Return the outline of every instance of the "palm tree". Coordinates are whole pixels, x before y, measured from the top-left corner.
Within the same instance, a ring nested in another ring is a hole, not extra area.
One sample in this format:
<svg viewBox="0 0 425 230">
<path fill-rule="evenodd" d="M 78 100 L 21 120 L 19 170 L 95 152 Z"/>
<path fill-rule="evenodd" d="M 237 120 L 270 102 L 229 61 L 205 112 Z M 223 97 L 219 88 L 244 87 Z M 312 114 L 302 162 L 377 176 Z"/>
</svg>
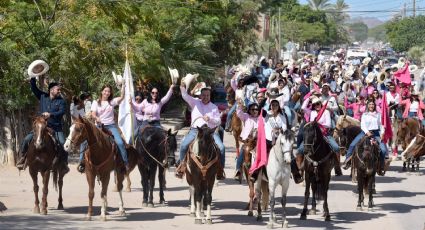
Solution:
<svg viewBox="0 0 425 230">
<path fill-rule="evenodd" d="M 333 7 L 334 7 L 335 13 L 335 18 L 339 20 L 336 21 L 342 22 L 349 18 L 349 16 L 345 11 L 349 9 L 349 5 L 343 0 L 337 0 L 337 1 Z"/>
<path fill-rule="evenodd" d="M 311 9 L 314 10 L 323 10 L 321 11 L 329 10 L 333 8 L 332 4 L 328 1 L 330 0 L 308 0 L 308 3 Z"/>
</svg>

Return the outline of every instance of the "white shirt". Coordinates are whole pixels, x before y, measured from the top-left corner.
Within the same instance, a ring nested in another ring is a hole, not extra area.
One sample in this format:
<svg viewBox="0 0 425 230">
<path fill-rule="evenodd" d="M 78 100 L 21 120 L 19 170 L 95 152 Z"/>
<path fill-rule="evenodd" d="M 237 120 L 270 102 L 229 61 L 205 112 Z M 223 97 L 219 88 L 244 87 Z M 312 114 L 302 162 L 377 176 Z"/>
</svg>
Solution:
<svg viewBox="0 0 425 230">
<path fill-rule="evenodd" d="M 280 107 L 281 108 L 282 108 L 286 105 L 287 105 L 290 99 L 290 91 L 288 86 L 286 85 L 287 86 L 283 86 L 285 87 L 279 90 L 279 94 L 283 94 L 283 95 L 278 97 L 277 100 L 279 101 Z"/>
<path fill-rule="evenodd" d="M 327 128 L 330 128 L 331 126 L 331 119 L 330 112 L 327 110 L 325 110 L 319 120 L 318 123 L 322 125 Z M 317 117 L 318 113 L 316 110 L 312 110 L 310 116 L 310 121 L 312 121 Z"/>
<path fill-rule="evenodd" d="M 114 98 L 114 99 L 110 101 L 110 103 L 107 101 L 101 101 L 101 104 L 99 105 L 97 100 L 96 100 L 92 103 L 91 110 L 92 112 L 96 112 L 96 116 L 99 117 L 101 123 L 105 125 L 110 125 L 115 123 L 114 118 L 114 107 L 118 105 L 118 98 Z"/>
<path fill-rule="evenodd" d="M 81 109 L 77 109 L 78 107 L 78 105 L 71 104 L 74 106 L 71 106 L 70 111 L 72 121 L 74 118 L 78 118 L 79 116 L 81 117 L 85 117 L 86 113 L 85 115 L 85 109 L 83 106 Z"/>
<path fill-rule="evenodd" d="M 382 125 L 381 124 L 381 114 L 377 112 L 364 112 L 361 118 L 361 128 L 364 133 L 370 132 L 368 131 L 371 130 L 380 130 L 380 131 L 381 136 L 384 132 L 384 129 Z"/>
<path fill-rule="evenodd" d="M 413 101 L 410 106 L 409 111 L 410 112 L 415 112 L 415 114 L 418 110 L 419 106 L 419 102 L 417 101 Z"/>
<path fill-rule="evenodd" d="M 399 93 L 395 93 L 394 97 L 391 93 L 392 92 L 387 92 L 386 95 L 387 105 L 388 105 L 392 102 L 396 103 L 397 105 L 399 102 L 400 97 Z"/>
<path fill-rule="evenodd" d="M 184 87 L 181 87 L 181 93 L 183 98 L 189 105 L 192 109 L 191 115 L 191 119 L 192 125 L 190 126 L 194 128 L 198 127 L 202 127 L 205 124 L 209 125 L 208 126 L 208 127 L 213 128 L 217 127 L 220 123 L 220 114 L 217 106 L 210 102 L 209 103 L 205 105 L 200 99 L 194 98 L 189 95 Z M 209 121 L 207 122 L 201 117 L 205 116 L 205 115 L 209 117 Z"/>
<path fill-rule="evenodd" d="M 269 111 L 265 119 L 265 131 L 266 139 L 270 141 L 271 141 L 273 136 L 272 135 L 273 129 L 280 129 L 280 128 L 284 131 L 286 131 L 287 127 L 287 124 L 285 116 L 281 114 L 276 115 L 278 116 L 273 116 L 271 112 L 272 111 Z"/>
</svg>

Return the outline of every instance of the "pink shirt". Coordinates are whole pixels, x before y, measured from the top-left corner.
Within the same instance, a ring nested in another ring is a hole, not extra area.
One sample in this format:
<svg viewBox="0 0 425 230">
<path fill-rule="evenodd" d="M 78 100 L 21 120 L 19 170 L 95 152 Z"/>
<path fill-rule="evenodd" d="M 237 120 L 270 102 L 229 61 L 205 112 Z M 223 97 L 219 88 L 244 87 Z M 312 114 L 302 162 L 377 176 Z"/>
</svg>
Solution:
<svg viewBox="0 0 425 230">
<path fill-rule="evenodd" d="M 143 115 L 142 120 L 146 120 L 151 121 L 156 120 L 160 120 L 160 115 L 161 109 L 164 104 L 168 102 L 171 97 L 172 93 L 172 89 L 170 88 L 167 93 L 161 100 L 159 103 L 150 103 L 146 100 L 148 99 L 143 100 L 141 104 L 132 103 L 132 107 L 137 111 L 142 111 Z M 139 121 L 140 119 L 137 117 L 137 113 L 136 116 Z"/>
<path fill-rule="evenodd" d="M 239 107 L 236 112 L 237 116 L 241 119 L 242 122 L 244 122 L 243 128 L 241 132 L 240 137 L 243 139 L 241 140 L 246 140 L 253 129 L 258 128 L 258 117 L 253 117 L 248 114 L 243 112 Z"/>
<path fill-rule="evenodd" d="M 329 110 L 325 110 L 320 118 L 318 122 L 320 124 L 326 128 L 330 128 L 331 126 L 331 118 Z M 318 113 L 316 110 L 312 110 L 310 116 L 310 121 L 312 121 L 317 117 Z"/>
<path fill-rule="evenodd" d="M 100 120 L 102 124 L 106 125 L 110 125 L 115 123 L 114 118 L 114 107 L 118 105 L 118 98 L 115 98 L 109 102 L 107 101 L 101 101 L 101 104 L 99 105 L 97 100 L 93 101 L 91 108 L 91 111 L 96 113 L 96 115 Z"/>
<path fill-rule="evenodd" d="M 358 120 L 360 120 L 363 113 L 365 112 L 366 106 L 365 104 L 362 104 L 359 102 L 348 104 L 347 100 L 345 98 L 344 103 L 344 105 L 346 109 L 352 109 L 353 111 L 354 116 L 353 117 Z"/>
<path fill-rule="evenodd" d="M 132 107 L 135 114 L 137 120 L 139 121 L 143 121 L 143 117 L 144 115 L 142 109 L 141 103 L 136 103 L 134 100 L 130 103 Z"/>
<path fill-rule="evenodd" d="M 209 103 L 205 105 L 200 99 L 194 98 L 188 94 L 185 88 L 181 86 L 181 93 L 184 100 L 188 103 L 192 110 L 191 114 L 192 128 L 201 127 L 205 124 L 207 124 L 209 128 L 214 128 L 220 125 L 221 120 L 220 119 L 220 114 L 217 106 L 210 102 Z M 201 117 L 205 116 L 205 115 L 209 117 L 209 121 L 207 122 Z"/>
</svg>

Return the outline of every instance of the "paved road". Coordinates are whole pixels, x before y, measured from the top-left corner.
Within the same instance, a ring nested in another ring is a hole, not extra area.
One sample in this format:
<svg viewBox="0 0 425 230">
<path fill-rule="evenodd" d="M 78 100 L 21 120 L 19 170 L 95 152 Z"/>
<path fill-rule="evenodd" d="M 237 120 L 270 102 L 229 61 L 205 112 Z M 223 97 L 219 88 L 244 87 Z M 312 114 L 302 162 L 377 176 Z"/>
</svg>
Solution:
<svg viewBox="0 0 425 230">
<path fill-rule="evenodd" d="M 130 175 L 133 181 L 131 193 L 124 192 L 124 198 L 127 216 L 123 217 L 117 216 L 118 194 L 111 191 L 111 186 L 108 194 L 109 214 L 107 223 L 100 221 L 100 190 L 97 184 L 94 202 L 96 215 L 91 222 L 84 221 L 84 217 L 87 210 L 88 201 L 87 194 L 88 188 L 85 177 L 75 170 L 77 164 L 73 163 L 71 172 L 64 178 L 64 201 L 65 211 L 56 210 L 57 202 L 57 194 L 51 186 L 48 199 L 49 205 L 48 216 L 32 215 L 33 201 L 32 183 L 27 170 L 19 175 L 15 168 L 0 167 L 0 211 L 3 204 L 8 209 L 0 213 L 0 229 L 40 229 L 45 227 L 55 229 L 95 229 L 100 227 L 106 229 L 197 229 L 201 226 L 194 225 L 194 221 L 188 214 L 188 189 L 185 180 L 176 179 L 173 175 L 174 169 L 167 173 L 167 190 L 165 194 L 167 202 L 164 206 L 157 205 L 153 208 L 141 208 L 142 197 L 139 172 L 135 171 Z M 424 177 L 413 174 L 400 173 L 401 162 L 396 160 L 385 177 L 377 177 L 377 194 L 375 200 L 376 209 L 372 212 L 362 211 L 356 211 L 356 202 L 357 198 L 352 191 L 356 188 L 347 175 L 332 178 L 329 193 L 329 205 L 332 221 L 324 222 L 320 212 L 314 216 L 308 216 L 308 220 L 304 221 L 299 220 L 299 215 L 302 209 L 304 187 L 295 184 L 291 181 L 287 206 L 287 210 L 289 221 L 289 227 L 295 229 L 368 229 L 375 228 L 388 230 L 393 229 L 424 229 L 425 213 L 425 190 Z M 213 225 L 209 226 L 205 225 L 204 229 L 251 229 L 266 228 L 268 214 L 266 211 L 263 221 L 257 222 L 254 217 L 248 217 L 245 208 L 248 197 L 248 190 L 246 184 L 241 185 L 229 178 L 215 187 L 213 193 L 214 206 L 212 211 L 213 219 Z M 230 178 L 233 174 L 235 149 L 233 139 L 226 133 L 225 144 L 227 149 L 226 166 L 226 173 Z M 185 131 L 179 130 L 179 140 Z M 153 198 L 158 202 L 158 192 Z M 282 211 L 278 204 L 277 212 Z"/>
</svg>

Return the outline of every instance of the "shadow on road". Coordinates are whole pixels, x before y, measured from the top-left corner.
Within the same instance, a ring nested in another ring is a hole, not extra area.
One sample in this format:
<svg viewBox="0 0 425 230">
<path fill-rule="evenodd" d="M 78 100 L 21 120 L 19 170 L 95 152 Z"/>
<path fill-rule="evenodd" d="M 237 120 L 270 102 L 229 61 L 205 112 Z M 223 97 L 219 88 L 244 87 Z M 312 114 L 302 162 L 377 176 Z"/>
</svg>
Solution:
<svg viewBox="0 0 425 230">
<path fill-rule="evenodd" d="M 391 190 L 387 191 L 384 191 L 378 192 L 377 197 L 392 197 L 396 198 L 409 197 L 413 197 L 419 195 L 424 195 L 425 193 L 425 192 L 412 192 L 401 190 Z"/>
<path fill-rule="evenodd" d="M 349 184 L 339 183 L 335 183 L 331 182 L 329 186 L 329 190 L 338 190 L 347 191 L 351 191 L 357 188 L 357 185 L 355 184 Z"/>
<path fill-rule="evenodd" d="M 392 213 L 409 213 L 413 210 L 417 209 L 421 209 L 425 208 L 425 205 L 418 205 L 418 206 L 401 203 L 385 203 L 383 204 L 377 204 L 376 206 L 385 211 L 388 211 Z"/>
<path fill-rule="evenodd" d="M 75 207 L 66 208 L 66 206 L 64 210 L 65 213 L 74 214 L 86 214 L 88 210 L 88 206 L 77 206 Z M 101 209 L 100 205 L 98 206 L 93 206 L 93 215 L 95 216 L 100 215 Z M 110 205 L 107 209 L 108 214 L 109 213 L 118 211 L 118 206 L 114 207 L 116 206 L 110 207 Z M 125 205 L 124 208 L 127 211 L 133 210 L 137 210 L 140 208 L 125 208 Z"/>
<path fill-rule="evenodd" d="M 383 176 L 376 176 L 376 180 L 375 178 L 376 184 L 383 183 L 400 183 L 402 181 L 408 179 L 404 177 L 399 177 Z"/>
<path fill-rule="evenodd" d="M 173 219 L 177 216 L 181 216 L 183 214 L 179 214 L 168 212 L 151 212 L 147 211 L 149 209 L 145 209 L 146 211 L 147 212 L 137 212 L 127 213 L 125 221 L 154 221 L 168 219 Z"/>
<path fill-rule="evenodd" d="M 74 223 L 82 220 L 74 217 L 66 216 L 50 215 L 44 216 L 33 214 L 35 215 L 14 215 L 0 216 L 0 228 L 3 229 L 44 229 L 48 228 L 63 229 L 75 229 Z"/>
</svg>

